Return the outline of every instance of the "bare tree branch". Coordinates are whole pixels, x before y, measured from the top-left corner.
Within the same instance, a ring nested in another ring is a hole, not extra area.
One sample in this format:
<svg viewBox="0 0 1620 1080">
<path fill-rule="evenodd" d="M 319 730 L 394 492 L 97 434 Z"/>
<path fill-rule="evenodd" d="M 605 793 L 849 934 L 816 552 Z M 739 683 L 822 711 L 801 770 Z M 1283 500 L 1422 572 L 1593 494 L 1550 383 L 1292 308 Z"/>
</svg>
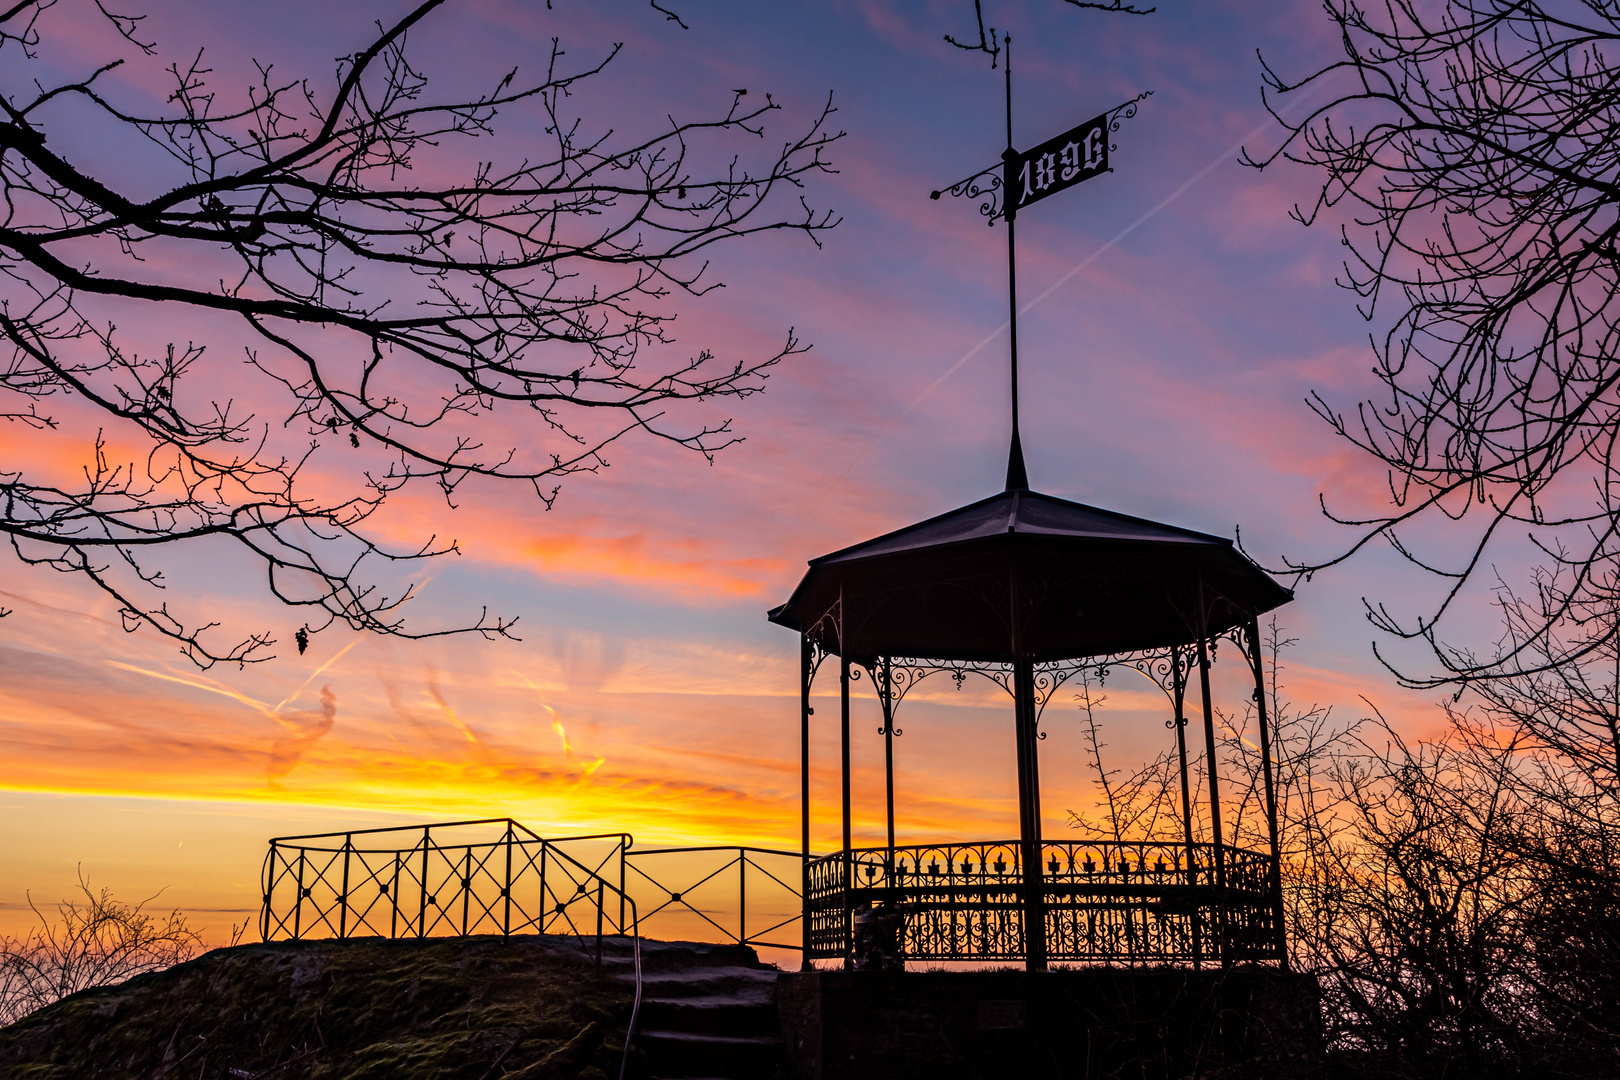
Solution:
<svg viewBox="0 0 1620 1080">
<path fill-rule="evenodd" d="M 1284 159 L 1314 168 L 1322 181 L 1314 203 L 1293 210 L 1305 225 L 1347 211 L 1342 237 L 1349 252 L 1341 284 L 1356 294 L 1369 321 L 1394 303 L 1393 324 L 1373 341 L 1381 393 L 1347 413 L 1315 394 L 1310 406 L 1341 436 L 1362 449 L 1387 472 L 1388 510 L 1368 515 L 1342 515 L 1323 500 L 1323 513 L 1358 530 L 1358 539 L 1336 557 L 1287 564 L 1304 576 L 1338 564 L 1377 539 L 1444 584 L 1439 603 L 1415 616 L 1396 613 L 1381 600 L 1366 600 L 1366 615 L 1381 634 L 1428 644 L 1439 671 L 1396 671 L 1408 685 L 1462 687 L 1569 659 L 1615 634 L 1586 635 L 1567 658 L 1545 654 L 1561 623 L 1579 619 L 1584 605 L 1604 602 L 1620 550 L 1620 461 L 1615 454 L 1620 427 L 1620 88 L 1620 16 L 1610 4 L 1449 0 L 1439 5 L 1396 0 L 1370 8 L 1336 0 L 1327 7 L 1341 35 L 1346 58 L 1292 83 L 1265 66 L 1265 100 L 1285 132 L 1280 146 L 1249 161 L 1262 169 Z M 1501 547 L 1528 535 L 1559 573 L 1539 628 L 1521 626 L 1493 652 L 1453 642 L 1447 630 Z M 1328 100 L 1298 120 L 1284 120 L 1279 102 L 1307 91 L 1325 90 Z M 1408 539 L 1442 534 L 1447 554 L 1431 555 Z"/>
<path fill-rule="evenodd" d="M 198 665 L 267 659 L 276 637 L 267 631 L 216 644 L 215 626 L 162 599 L 179 551 L 225 542 L 262 568 L 270 595 L 308 611 L 298 642 L 334 623 L 409 638 L 451 632 L 509 635 L 513 620 L 495 615 L 443 631 L 408 629 L 400 614 L 414 587 L 378 572 L 457 551 L 455 542 L 385 545 L 369 523 L 391 496 L 428 484 L 451 506 L 466 481 L 517 483 L 550 508 L 563 478 L 604 468 L 613 443 L 646 436 L 711 458 L 741 438 L 712 406 L 758 394 L 774 366 L 806 349 L 790 330 L 774 353 L 742 358 L 674 348 L 672 298 L 715 290 L 704 256 L 712 244 L 773 232 L 795 232 L 814 242 L 839 219 L 803 198 L 808 179 L 830 171 L 830 98 L 794 138 L 767 144 L 765 125 L 782 107 L 738 89 L 710 119 L 632 118 L 643 135 L 587 131 L 570 104 L 619 54 L 575 64 L 555 37 L 540 79 L 493 72 L 479 94 L 434 98 L 406 48 L 411 32 L 449 14 L 450 0 L 426 0 L 340 62 L 330 88 L 260 67 L 244 99 L 227 105 L 201 55 L 171 65 L 170 109 L 153 115 L 100 85 L 121 56 L 53 84 L 31 69 L 57 11 L 44 0 L 0 14 L 0 165 L 0 333 L 11 352 L 0 364 L 0 420 L 55 432 L 66 400 L 99 413 L 102 430 L 82 440 L 90 456 L 77 481 L 30 465 L 0 471 L 0 529 L 18 559 L 83 577 L 115 599 L 126 623 L 171 636 Z M 48 138 L 53 123 L 140 135 L 169 175 L 131 195 L 122 174 L 75 165 Z M 538 121 L 545 139 L 517 146 L 480 142 L 513 110 Z M 159 303 L 169 326 L 195 324 L 189 340 L 146 342 L 139 309 Z M 92 3 L 134 50 L 150 53 L 139 20 Z M 521 441 L 492 424 L 501 419 L 526 423 Z"/>
</svg>

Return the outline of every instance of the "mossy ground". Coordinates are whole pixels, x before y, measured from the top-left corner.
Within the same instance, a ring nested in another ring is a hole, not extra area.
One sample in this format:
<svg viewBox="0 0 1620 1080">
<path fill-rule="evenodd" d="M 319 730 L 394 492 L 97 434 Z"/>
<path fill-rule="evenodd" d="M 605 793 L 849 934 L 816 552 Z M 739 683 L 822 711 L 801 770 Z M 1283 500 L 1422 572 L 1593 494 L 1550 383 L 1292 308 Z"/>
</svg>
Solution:
<svg viewBox="0 0 1620 1080">
<path fill-rule="evenodd" d="M 0 1030 L 0 1076 L 10 1080 L 105 1080 L 139 1077 L 172 1080 L 489 1080 L 539 1061 L 596 1021 L 607 1038 L 577 1075 L 589 1079 L 618 1074 L 618 1049 L 631 1006 L 632 986 L 603 972 L 575 946 L 555 939 L 497 937 L 416 941 L 355 940 L 257 944 L 217 950 L 184 964 L 113 987 L 83 991 Z"/>
</svg>

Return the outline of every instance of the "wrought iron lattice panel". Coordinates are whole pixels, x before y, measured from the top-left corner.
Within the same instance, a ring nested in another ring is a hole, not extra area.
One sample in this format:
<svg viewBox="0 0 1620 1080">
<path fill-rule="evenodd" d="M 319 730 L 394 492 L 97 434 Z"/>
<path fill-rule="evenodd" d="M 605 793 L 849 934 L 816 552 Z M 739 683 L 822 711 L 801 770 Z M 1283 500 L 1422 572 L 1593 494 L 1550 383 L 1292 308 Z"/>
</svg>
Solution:
<svg viewBox="0 0 1620 1080">
<path fill-rule="evenodd" d="M 1042 878 L 1048 960 L 1126 963 L 1177 963 L 1221 960 L 1223 949 L 1228 960 L 1279 961 L 1268 856 L 1223 844 L 1224 886 L 1215 882 L 1215 847 L 1182 843 L 1083 841 L 1047 841 L 1042 847 Z M 808 867 L 811 958 L 842 958 L 849 955 L 854 911 L 864 905 L 897 905 L 904 917 L 900 951 L 907 961 L 1011 961 L 1025 958 L 1024 885 L 1019 841 L 862 849 L 815 858 Z"/>
<path fill-rule="evenodd" d="M 641 904 L 643 926 L 649 934 L 667 939 L 723 942 L 796 950 L 800 949 L 798 925 L 802 916 L 801 880 L 803 860 L 801 853 L 739 846 L 700 847 L 631 850 L 625 854 L 628 888 Z"/>
<path fill-rule="evenodd" d="M 403 938 L 489 934 L 552 933 L 583 937 L 626 932 L 626 904 L 641 908 L 641 930 L 673 939 L 738 943 L 793 950 L 803 907 L 799 886 L 804 861 L 799 853 L 744 847 L 707 847 L 632 851 L 628 833 L 544 840 L 508 818 L 482 821 L 272 839 L 264 868 L 261 931 L 264 940 L 371 936 Z"/>
<path fill-rule="evenodd" d="M 507 819 L 273 839 L 264 865 L 261 934 L 265 940 L 322 937 L 423 937 L 546 932 L 580 936 L 627 931 L 622 855 L 630 837 L 624 834 L 545 840 Z M 399 844 L 406 835 L 415 837 L 411 846 Z"/>
</svg>

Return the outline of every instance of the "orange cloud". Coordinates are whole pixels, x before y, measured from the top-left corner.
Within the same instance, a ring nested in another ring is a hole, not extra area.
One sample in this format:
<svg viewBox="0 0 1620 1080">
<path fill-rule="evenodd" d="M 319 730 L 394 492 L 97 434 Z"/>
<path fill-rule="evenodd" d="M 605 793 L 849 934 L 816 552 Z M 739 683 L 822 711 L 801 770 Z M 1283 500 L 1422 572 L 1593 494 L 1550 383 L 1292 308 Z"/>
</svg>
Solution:
<svg viewBox="0 0 1620 1080">
<path fill-rule="evenodd" d="M 519 545 L 515 554 L 532 559 L 540 573 L 563 578 L 609 579 L 622 583 L 651 583 L 685 596 L 720 594 L 728 599 L 758 598 L 767 595 L 767 583 L 780 576 L 788 560 L 773 558 L 743 558 L 705 557 L 705 544 L 695 540 L 652 540 L 644 533 L 605 537 L 566 533 L 536 536 Z M 689 552 L 695 557 L 684 559 L 668 558 L 670 550 Z"/>
</svg>

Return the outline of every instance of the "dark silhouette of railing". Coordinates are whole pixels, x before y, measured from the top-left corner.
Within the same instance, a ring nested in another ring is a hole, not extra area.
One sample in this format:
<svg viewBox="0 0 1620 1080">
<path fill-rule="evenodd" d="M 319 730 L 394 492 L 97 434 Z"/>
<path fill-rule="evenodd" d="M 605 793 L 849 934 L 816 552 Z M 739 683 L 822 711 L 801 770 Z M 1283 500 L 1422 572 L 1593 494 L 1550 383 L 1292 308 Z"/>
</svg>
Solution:
<svg viewBox="0 0 1620 1080">
<path fill-rule="evenodd" d="M 638 910 L 640 930 L 675 939 L 727 942 L 784 949 L 801 949 L 798 933 L 777 933 L 802 918 L 801 878 L 803 861 L 799 853 L 741 846 L 714 846 L 634 851 L 631 835 L 622 833 L 546 839 L 509 818 L 273 838 L 265 862 L 261 932 L 264 939 L 375 936 L 398 938 L 492 934 L 554 933 L 597 939 L 626 932 L 626 904 Z"/>
<path fill-rule="evenodd" d="M 391 938 L 527 933 L 558 933 L 584 936 L 621 935 L 628 930 L 623 855 L 631 837 L 620 833 L 546 840 L 510 818 L 272 838 L 264 867 L 261 933 L 264 939 L 375 936 Z M 416 837 L 408 847 L 397 842 L 404 835 Z M 476 837 L 474 829 L 495 833 Z"/>
<path fill-rule="evenodd" d="M 857 913 L 866 906 L 900 915 L 898 954 L 908 961 L 1012 961 L 1026 956 L 1024 886 L 1018 841 L 869 848 L 804 859 L 799 853 L 737 845 L 637 850 L 625 833 L 545 839 L 508 818 L 273 839 L 265 864 L 261 933 L 265 939 L 376 936 L 387 938 L 542 933 L 571 935 L 601 950 L 604 937 L 639 932 L 670 940 L 721 942 L 806 952 L 810 959 L 854 957 Z M 1041 876 L 1047 955 L 1051 960 L 1114 963 L 1280 962 L 1270 855 L 1222 844 L 1218 863 L 1213 845 L 1102 840 L 1046 841 Z"/>
<path fill-rule="evenodd" d="M 641 897 L 647 925 L 670 926 L 678 936 L 691 940 L 705 940 L 717 935 L 722 940 L 740 944 L 794 950 L 803 949 L 800 941 L 771 939 L 774 933 L 778 938 L 802 936 L 777 933 L 802 919 L 802 897 L 798 883 L 802 877 L 803 857 L 797 852 L 739 846 L 710 846 L 626 851 L 624 860 L 630 874 L 628 890 Z"/>
<path fill-rule="evenodd" d="M 1186 844 L 1096 840 L 1044 842 L 1042 887 L 1047 955 L 1050 960 L 1143 963 L 1279 961 L 1269 856 L 1223 844 L 1221 874 L 1217 881 L 1213 844 Z M 845 958 L 853 953 L 856 912 L 868 905 L 900 914 L 899 951 L 907 961 L 984 961 L 1024 959 L 1026 954 L 1024 881 L 1020 866 L 1020 842 L 1012 841 L 860 849 L 811 859 L 807 866 L 809 928 L 806 943 L 810 958 Z"/>
</svg>

